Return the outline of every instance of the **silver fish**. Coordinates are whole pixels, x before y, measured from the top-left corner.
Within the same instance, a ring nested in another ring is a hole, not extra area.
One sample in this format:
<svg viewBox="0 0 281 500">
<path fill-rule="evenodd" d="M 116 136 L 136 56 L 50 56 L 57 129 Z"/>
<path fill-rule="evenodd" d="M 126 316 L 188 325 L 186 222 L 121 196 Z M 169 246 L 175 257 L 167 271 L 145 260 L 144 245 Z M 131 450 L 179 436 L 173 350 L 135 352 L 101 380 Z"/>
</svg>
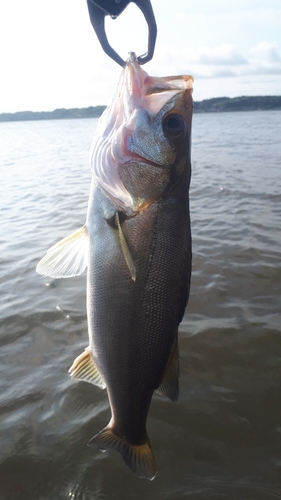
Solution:
<svg viewBox="0 0 281 500">
<path fill-rule="evenodd" d="M 74 362 L 69 371 L 72 377 L 87 381 L 107 390 L 112 416 L 108 425 L 88 442 L 103 451 L 113 449 L 120 452 L 126 464 L 139 476 L 152 480 L 156 474 L 156 464 L 146 430 L 146 421 L 153 392 L 157 391 L 174 401 L 178 399 L 179 381 L 178 326 L 183 317 L 189 294 L 191 267 L 191 243 L 189 201 L 189 188 L 191 172 L 190 153 L 191 125 L 193 108 L 192 93 L 192 76 L 150 77 L 139 65 L 134 53 L 130 53 L 112 101 L 100 119 L 91 150 L 92 183 L 86 225 L 51 248 L 37 266 L 38 273 L 56 278 L 80 275 L 87 266 L 87 307 L 89 334 L 89 346 Z"/>
</svg>

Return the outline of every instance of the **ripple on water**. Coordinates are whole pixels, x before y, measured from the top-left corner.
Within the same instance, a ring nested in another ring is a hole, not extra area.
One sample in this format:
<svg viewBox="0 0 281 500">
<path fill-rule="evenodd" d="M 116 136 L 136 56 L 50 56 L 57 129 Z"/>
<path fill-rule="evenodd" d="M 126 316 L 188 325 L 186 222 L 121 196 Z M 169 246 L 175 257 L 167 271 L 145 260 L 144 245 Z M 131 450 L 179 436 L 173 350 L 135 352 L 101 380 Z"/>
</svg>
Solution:
<svg viewBox="0 0 281 500">
<path fill-rule="evenodd" d="M 147 425 L 158 467 L 158 475 L 152 483 L 140 480 L 129 471 L 118 453 L 103 453 L 87 446 L 88 440 L 106 425 L 110 417 L 106 393 L 92 386 L 69 378 L 68 368 L 88 344 L 87 336 L 85 275 L 70 280 L 50 280 L 35 274 L 35 265 L 49 247 L 84 224 L 91 176 L 88 166 L 88 152 L 96 120 L 70 120 L 0 124 L 4 139 L 1 144 L 0 161 L 1 176 L 0 353 L 0 499 L 7 500 L 106 500 L 174 500 L 191 499 L 268 500 L 281 498 L 280 471 L 281 432 L 280 421 L 281 339 L 280 334 L 281 216 L 280 140 L 281 112 L 256 113 L 195 114 L 193 126 L 193 169 L 190 196 L 193 243 L 193 268 L 191 293 L 187 312 L 180 327 L 179 339 L 181 358 L 180 396 L 177 405 L 158 395 L 153 399 Z"/>
</svg>

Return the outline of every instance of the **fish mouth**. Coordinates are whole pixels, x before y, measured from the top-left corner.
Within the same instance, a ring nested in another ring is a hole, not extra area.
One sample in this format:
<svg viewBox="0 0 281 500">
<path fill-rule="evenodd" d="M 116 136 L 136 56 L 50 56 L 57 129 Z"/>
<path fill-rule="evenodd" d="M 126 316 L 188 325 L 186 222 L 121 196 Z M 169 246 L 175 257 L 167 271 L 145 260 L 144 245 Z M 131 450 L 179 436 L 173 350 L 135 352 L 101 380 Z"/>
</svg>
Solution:
<svg viewBox="0 0 281 500">
<path fill-rule="evenodd" d="M 143 163 L 157 168 L 166 169 L 170 167 L 170 165 L 169 164 L 165 165 L 155 162 L 147 158 L 142 156 L 135 153 L 130 153 L 130 159 L 124 163 L 127 165 L 131 163 Z"/>
</svg>

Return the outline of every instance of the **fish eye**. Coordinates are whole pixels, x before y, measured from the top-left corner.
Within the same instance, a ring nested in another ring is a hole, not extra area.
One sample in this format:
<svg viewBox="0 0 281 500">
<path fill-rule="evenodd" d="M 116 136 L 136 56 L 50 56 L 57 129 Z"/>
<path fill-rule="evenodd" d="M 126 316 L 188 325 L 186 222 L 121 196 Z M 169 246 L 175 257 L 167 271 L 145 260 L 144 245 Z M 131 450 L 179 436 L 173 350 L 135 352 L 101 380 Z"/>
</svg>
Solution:
<svg viewBox="0 0 281 500">
<path fill-rule="evenodd" d="M 181 115 L 173 113 L 174 114 L 169 114 L 164 117 L 163 122 L 163 129 L 166 134 L 167 135 L 174 138 L 178 137 L 184 133 L 185 129 L 185 123 L 183 118 Z"/>
</svg>

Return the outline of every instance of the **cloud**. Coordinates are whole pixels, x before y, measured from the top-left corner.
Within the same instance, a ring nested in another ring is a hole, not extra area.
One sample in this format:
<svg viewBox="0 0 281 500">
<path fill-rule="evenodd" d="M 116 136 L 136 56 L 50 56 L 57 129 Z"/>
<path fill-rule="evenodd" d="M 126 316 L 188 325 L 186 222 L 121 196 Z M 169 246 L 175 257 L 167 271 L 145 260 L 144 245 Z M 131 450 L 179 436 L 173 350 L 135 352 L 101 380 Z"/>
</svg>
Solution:
<svg viewBox="0 0 281 500">
<path fill-rule="evenodd" d="M 175 54 L 166 47 L 162 54 L 161 63 L 170 67 L 170 72 L 179 73 L 186 73 L 187 70 L 197 78 L 209 79 L 212 78 L 227 78 L 261 74 L 266 75 L 277 75 L 281 74 L 281 58 L 276 43 L 262 42 L 249 49 L 248 53 L 241 54 L 235 45 L 231 44 L 225 44 L 209 48 L 205 47 L 192 48 L 192 47 L 183 49 Z"/>
<path fill-rule="evenodd" d="M 203 67 L 222 66 L 238 66 L 247 64 L 247 59 L 240 54 L 235 45 L 231 44 L 223 44 L 212 48 L 208 47 L 198 47 L 196 48 L 190 47 L 182 49 L 179 53 L 173 54 L 167 47 L 166 49 L 165 56 L 170 60 L 179 60 L 179 57 L 184 60 L 189 61 L 189 64 Z"/>
<path fill-rule="evenodd" d="M 212 48 L 204 47 L 198 48 L 193 51 L 193 61 L 198 64 L 209 65 L 235 65 L 247 64 L 247 61 L 237 50 L 234 44 L 224 44 Z"/>
<path fill-rule="evenodd" d="M 249 50 L 250 60 L 257 62 L 259 62 L 265 64 L 272 64 L 281 63 L 281 58 L 279 54 L 278 53 L 278 47 L 276 43 L 272 43 L 264 42 L 261 43 Z"/>
<path fill-rule="evenodd" d="M 276 43 L 262 42 L 257 45 L 251 48 L 249 51 L 248 63 L 246 68 L 242 68 L 240 74 L 248 74 L 257 75 L 261 74 L 266 75 L 276 75 L 281 74 L 281 58 L 278 51 L 278 47 Z"/>
<path fill-rule="evenodd" d="M 168 46 L 160 46 L 156 55 L 155 53 L 154 65 L 161 74 L 163 66 L 169 69 L 169 73 L 182 73 L 191 72 L 198 77 L 206 78 L 219 77 L 229 77 L 235 75 L 234 68 L 249 64 L 247 59 L 241 55 L 235 45 L 231 44 L 224 44 L 213 47 L 187 47 L 175 52 Z"/>
</svg>

